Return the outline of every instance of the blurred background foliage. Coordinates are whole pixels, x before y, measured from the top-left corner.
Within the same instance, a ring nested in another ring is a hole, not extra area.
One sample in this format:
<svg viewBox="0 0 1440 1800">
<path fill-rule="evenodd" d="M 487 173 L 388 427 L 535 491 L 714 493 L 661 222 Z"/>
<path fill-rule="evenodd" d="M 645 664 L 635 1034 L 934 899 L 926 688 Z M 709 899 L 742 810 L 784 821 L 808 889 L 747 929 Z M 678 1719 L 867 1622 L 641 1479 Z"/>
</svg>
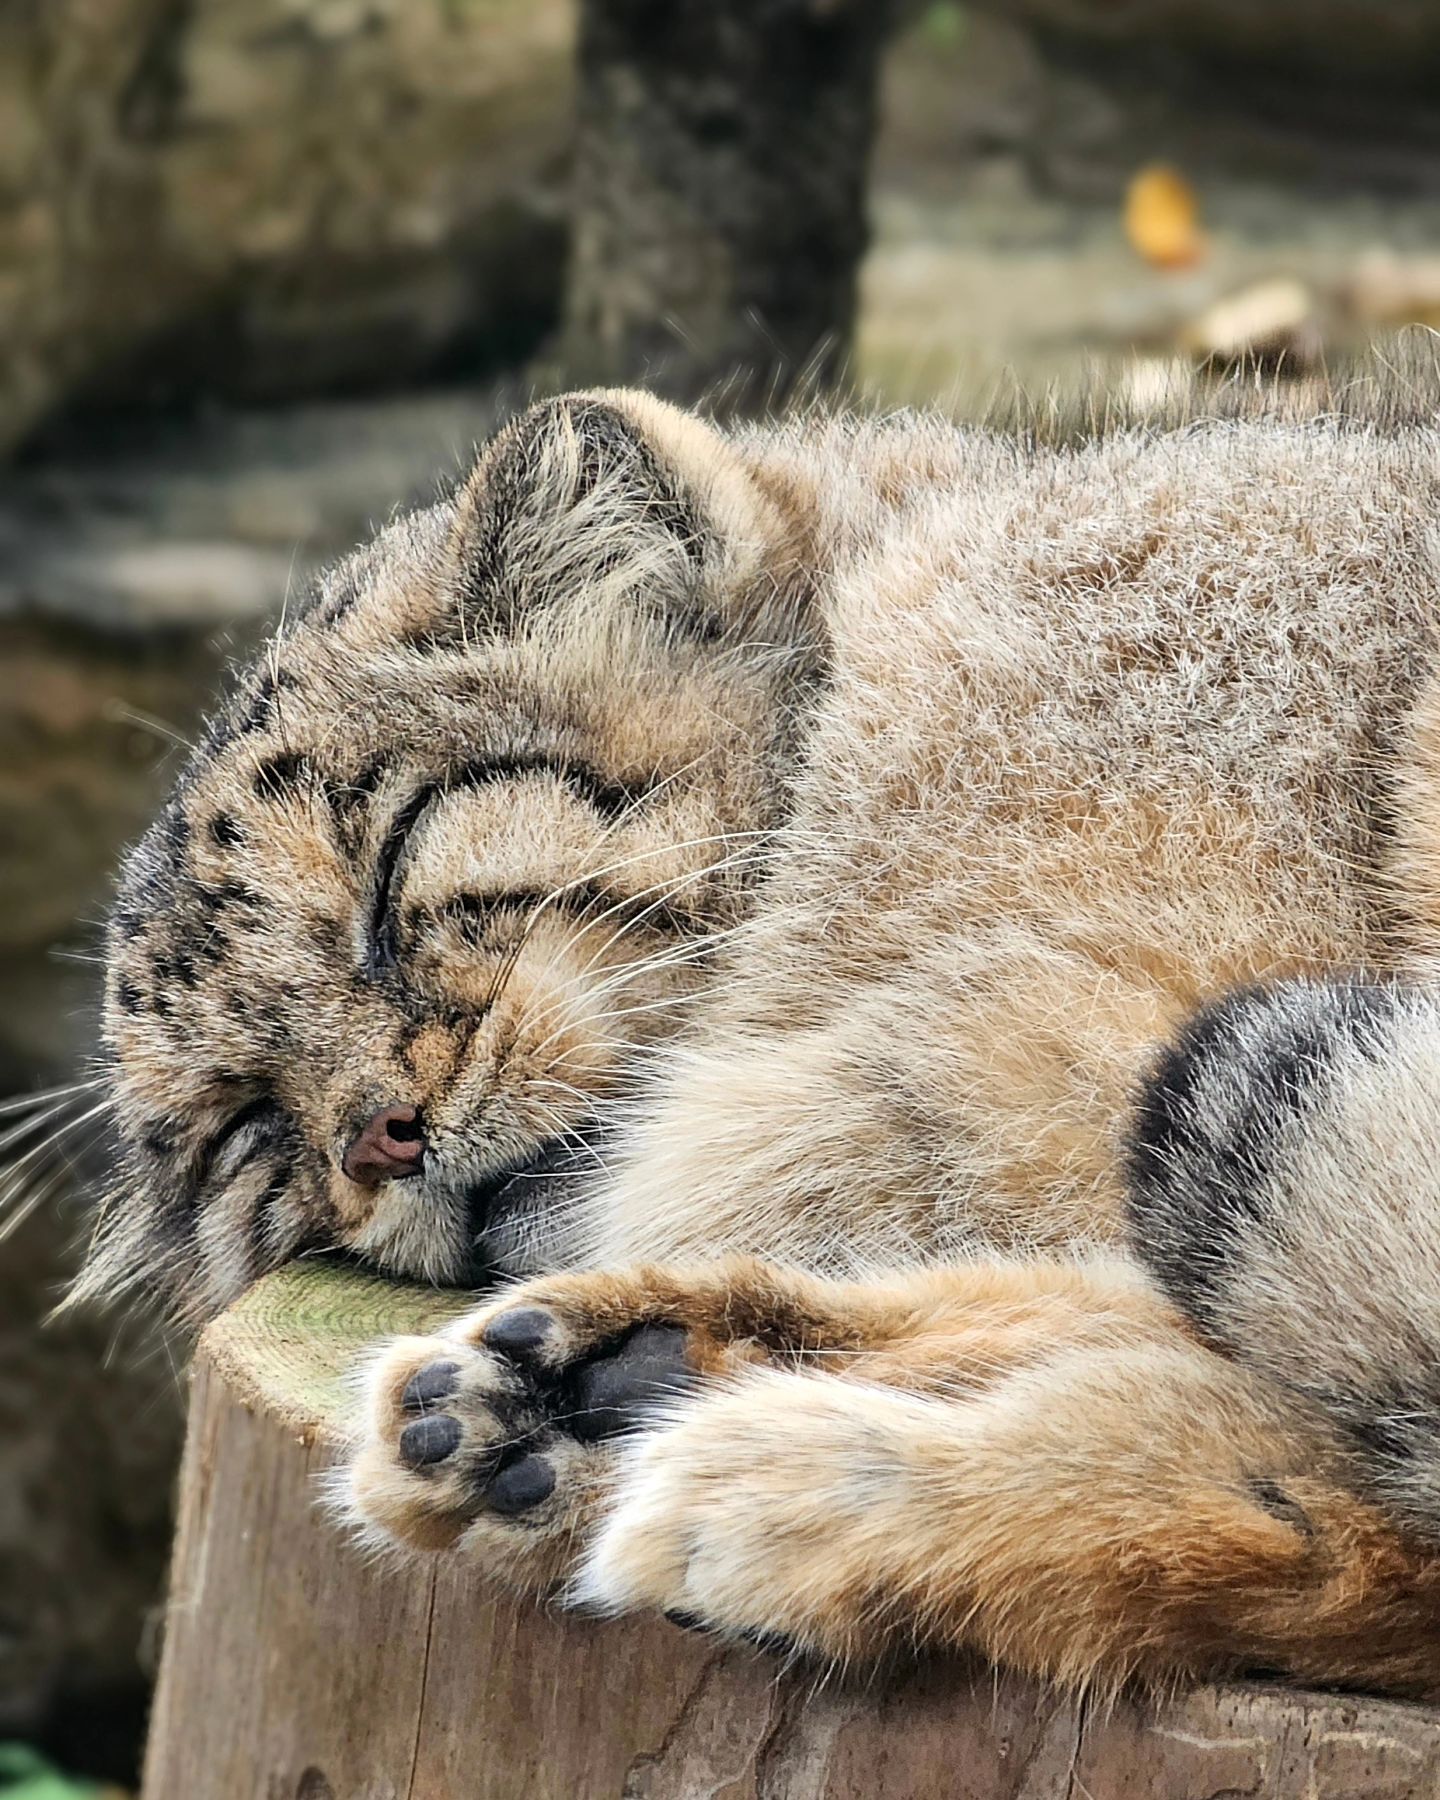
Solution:
<svg viewBox="0 0 1440 1800">
<path fill-rule="evenodd" d="M 594 378 L 641 380 L 724 411 L 761 407 L 791 391 L 841 390 L 869 404 L 935 404 L 967 419 L 1094 378 L 1132 402 L 1266 368 L 1302 382 L 1379 333 L 1440 323 L 1440 0 L 994 0 L 989 6 L 907 0 L 7 0 L 0 21 L 0 1091 L 30 1097 L 73 1079 L 94 1047 L 97 928 L 118 850 L 140 830 L 219 678 L 312 568 L 452 472 L 505 411 L 538 389 Z M 149 1331 L 88 1318 L 40 1329 L 72 1266 L 103 1124 L 80 1091 L 0 1115 L 0 1534 L 0 1737 L 27 1738 L 73 1770 L 132 1781 L 155 1645 L 181 1399 L 176 1349 Z"/>
</svg>

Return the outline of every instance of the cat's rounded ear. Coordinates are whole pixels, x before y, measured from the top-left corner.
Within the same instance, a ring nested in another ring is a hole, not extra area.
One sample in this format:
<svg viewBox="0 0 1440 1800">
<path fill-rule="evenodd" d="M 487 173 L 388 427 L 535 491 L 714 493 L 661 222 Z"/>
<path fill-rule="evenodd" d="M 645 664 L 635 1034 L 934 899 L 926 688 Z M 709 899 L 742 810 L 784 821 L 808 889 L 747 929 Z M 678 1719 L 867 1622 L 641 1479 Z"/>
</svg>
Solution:
<svg viewBox="0 0 1440 1800">
<path fill-rule="evenodd" d="M 556 607 L 598 618 L 613 613 L 646 617 L 688 637 L 725 638 L 741 631 L 794 629 L 805 564 L 806 521 L 762 485 L 751 465 L 723 434 L 698 418 L 642 392 L 611 390 L 570 395 L 538 404 L 512 422 L 493 442 L 457 495 L 453 550 L 467 611 L 508 632 Z"/>
</svg>

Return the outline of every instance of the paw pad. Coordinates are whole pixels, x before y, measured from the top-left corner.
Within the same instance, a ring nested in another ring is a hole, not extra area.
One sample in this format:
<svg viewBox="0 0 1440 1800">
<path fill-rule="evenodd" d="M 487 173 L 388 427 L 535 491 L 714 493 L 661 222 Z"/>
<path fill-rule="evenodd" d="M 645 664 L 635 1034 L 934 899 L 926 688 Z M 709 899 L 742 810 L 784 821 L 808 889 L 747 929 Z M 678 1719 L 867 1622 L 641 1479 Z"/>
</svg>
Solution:
<svg viewBox="0 0 1440 1800">
<path fill-rule="evenodd" d="M 451 1415 L 434 1414 L 421 1417 L 407 1425 L 399 1436 L 398 1449 L 401 1460 L 408 1468 L 415 1470 L 441 1462 L 451 1455 L 459 1445 L 462 1434 L 460 1422 Z"/>
<path fill-rule="evenodd" d="M 501 1313 L 486 1326 L 482 1340 L 486 1347 L 498 1354 L 520 1363 L 532 1362 L 557 1330 L 550 1313 L 535 1307 L 520 1307 Z"/>
<path fill-rule="evenodd" d="M 408 1412 L 419 1412 L 450 1397 L 458 1387 L 460 1371 L 458 1363 L 449 1359 L 428 1363 L 418 1371 L 405 1386 L 401 1398 L 402 1408 Z"/>
<path fill-rule="evenodd" d="M 582 1442 L 609 1438 L 638 1424 L 651 1404 L 690 1386 L 696 1377 L 685 1357 L 685 1331 L 679 1326 L 655 1325 L 638 1328 L 618 1351 L 581 1366 L 573 1380 L 574 1414 L 569 1427 Z"/>
<path fill-rule="evenodd" d="M 687 1332 L 678 1324 L 644 1323 L 577 1352 L 565 1317 L 545 1307 L 518 1305 L 488 1317 L 477 1336 L 435 1340 L 428 1356 L 406 1340 L 401 1365 L 382 1394 L 378 1421 L 390 1463 L 415 1480 L 414 1506 L 427 1532 L 444 1516 L 460 1530 L 485 1516 L 562 1532 L 585 1488 L 585 1470 L 603 1442 L 645 1425 L 657 1401 L 688 1388 L 698 1376 L 687 1355 Z"/>
<path fill-rule="evenodd" d="M 552 1464 L 544 1457 L 532 1454 L 524 1456 L 498 1472 L 487 1485 L 485 1499 L 490 1509 L 503 1516 L 514 1516 L 529 1510 L 549 1497 L 556 1485 L 556 1473 Z"/>
</svg>

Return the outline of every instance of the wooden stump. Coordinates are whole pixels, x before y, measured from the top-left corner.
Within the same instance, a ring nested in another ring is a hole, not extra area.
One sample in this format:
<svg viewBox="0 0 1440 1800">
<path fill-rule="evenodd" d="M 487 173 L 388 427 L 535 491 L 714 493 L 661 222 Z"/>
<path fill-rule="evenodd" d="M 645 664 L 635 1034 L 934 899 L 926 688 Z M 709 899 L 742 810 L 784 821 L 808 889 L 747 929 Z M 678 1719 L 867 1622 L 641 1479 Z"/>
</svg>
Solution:
<svg viewBox="0 0 1440 1800">
<path fill-rule="evenodd" d="M 144 1783 L 145 1800 L 883 1800 L 1379 1800 L 1440 1795 L 1440 1710 L 1246 1684 L 1201 1690 L 1159 1707 L 1124 1702 L 1101 1713 L 992 1670 L 938 1663 L 882 1688 L 825 1683 L 649 1619 L 606 1624 L 555 1615 L 492 1592 L 472 1573 L 443 1562 L 393 1569 L 366 1562 L 318 1508 L 316 1474 L 330 1463 L 346 1401 L 342 1375 L 374 1336 L 432 1328 L 461 1302 L 323 1267 L 299 1265 L 264 1282 L 205 1334 L 196 1359 L 166 1640 Z"/>
</svg>

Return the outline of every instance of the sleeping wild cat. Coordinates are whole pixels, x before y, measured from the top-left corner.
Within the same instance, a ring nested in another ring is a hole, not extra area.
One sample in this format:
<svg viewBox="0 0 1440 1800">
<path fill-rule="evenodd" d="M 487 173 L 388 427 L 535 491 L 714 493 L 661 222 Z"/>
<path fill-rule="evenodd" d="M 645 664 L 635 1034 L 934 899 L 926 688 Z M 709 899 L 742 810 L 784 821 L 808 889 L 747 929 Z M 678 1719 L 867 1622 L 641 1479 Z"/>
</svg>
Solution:
<svg viewBox="0 0 1440 1800">
<path fill-rule="evenodd" d="M 1298 1678 L 1440 1694 L 1440 443 L 1440 425 L 1360 403 L 1041 442 L 919 418 L 812 417 L 727 432 L 634 391 L 544 402 L 501 431 L 448 499 L 397 521 L 327 577 L 239 682 L 125 872 L 109 935 L 105 1052 L 121 1157 L 80 1292 L 162 1287 L 197 1322 L 298 1251 L 336 1246 L 401 1277 L 503 1288 L 443 1335 L 380 1349 L 345 1480 L 349 1511 L 374 1536 L 610 1612 L 651 1607 L 826 1659 L 864 1660 L 897 1643 L 965 1644 L 1059 1681 L 1110 1683 L 1262 1666 Z"/>
</svg>

